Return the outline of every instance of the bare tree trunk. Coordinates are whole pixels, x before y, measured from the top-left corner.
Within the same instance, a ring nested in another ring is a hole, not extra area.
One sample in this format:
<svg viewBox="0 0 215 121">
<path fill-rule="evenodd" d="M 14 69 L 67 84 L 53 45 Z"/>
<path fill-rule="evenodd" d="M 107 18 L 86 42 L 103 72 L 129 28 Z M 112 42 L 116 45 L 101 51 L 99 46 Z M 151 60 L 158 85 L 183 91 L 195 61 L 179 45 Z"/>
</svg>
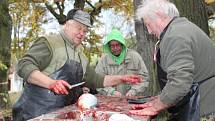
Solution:
<svg viewBox="0 0 215 121">
<path fill-rule="evenodd" d="M 52 5 L 49 5 L 48 2 L 46 3 L 45 4 L 47 8 L 57 20 L 58 20 L 59 24 L 63 25 L 65 23 L 66 19 L 66 15 L 64 15 L 65 5 L 64 7 L 64 2 L 60 2 L 59 0 L 56 0 L 55 4 L 56 4 L 58 9 L 57 9 L 59 12 L 59 14 L 56 12 Z M 85 1 L 86 0 L 75 0 L 74 4 L 74 8 L 83 9 L 84 9 Z"/>
<path fill-rule="evenodd" d="M 157 40 L 154 36 L 149 35 L 147 31 L 145 26 L 142 21 L 136 21 L 135 19 L 135 28 L 137 43 L 137 51 L 139 52 L 143 59 L 145 63 L 149 73 L 150 78 L 148 79 L 150 80 L 149 87 L 147 91 L 149 95 L 156 95 L 158 93 L 159 89 L 159 87 L 157 81 L 156 66 L 153 62 L 153 56 L 154 46 Z M 134 0 L 134 7 L 135 11 L 142 1 L 143 0 Z"/>
<path fill-rule="evenodd" d="M 11 53 L 10 55 L 11 49 L 11 18 L 9 14 L 8 4 L 8 0 L 1 0 L 0 3 L 0 61 L 1 61 L 3 66 L 0 66 L 1 67 L 0 70 L 0 108 L 4 109 L 8 107 L 10 103 L 8 93 L 8 87 L 7 74 L 7 70 L 9 70 L 10 65 Z"/>
<path fill-rule="evenodd" d="M 146 28 L 142 21 L 135 21 L 135 29 L 137 40 L 137 51 L 139 52 L 143 59 L 147 67 L 149 74 L 150 78 L 149 79 L 149 86 L 147 91 L 148 95 L 149 95 L 153 96 L 158 95 L 159 91 L 160 91 L 160 87 L 157 78 L 157 69 L 156 65 L 153 61 L 153 58 L 154 46 L 157 41 L 157 38 L 151 35 L 150 36 L 146 30 Z M 167 119 L 168 113 L 165 111 L 158 115 L 157 118 L 152 120 L 160 121 L 164 121 Z M 134 9 L 136 10 L 139 4 L 140 5 L 142 1 L 142 0 L 134 0 Z"/>
<path fill-rule="evenodd" d="M 172 1 L 174 4 L 175 2 L 176 7 L 178 8 L 181 15 L 179 16 L 184 16 L 188 18 L 191 21 L 197 25 L 208 35 L 209 35 L 208 18 L 207 10 L 206 9 L 206 5 L 203 0 L 169 0 Z"/>
</svg>

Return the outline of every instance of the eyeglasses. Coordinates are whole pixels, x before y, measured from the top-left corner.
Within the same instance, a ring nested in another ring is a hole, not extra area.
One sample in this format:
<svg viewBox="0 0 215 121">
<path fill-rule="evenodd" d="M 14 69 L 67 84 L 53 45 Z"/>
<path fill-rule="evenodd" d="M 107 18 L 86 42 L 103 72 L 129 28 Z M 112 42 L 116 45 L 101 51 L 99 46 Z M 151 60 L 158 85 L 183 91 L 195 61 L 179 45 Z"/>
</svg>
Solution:
<svg viewBox="0 0 215 121">
<path fill-rule="evenodd" d="M 109 44 L 109 47 L 112 48 L 119 48 L 123 45 L 119 43 L 115 44 Z"/>
</svg>

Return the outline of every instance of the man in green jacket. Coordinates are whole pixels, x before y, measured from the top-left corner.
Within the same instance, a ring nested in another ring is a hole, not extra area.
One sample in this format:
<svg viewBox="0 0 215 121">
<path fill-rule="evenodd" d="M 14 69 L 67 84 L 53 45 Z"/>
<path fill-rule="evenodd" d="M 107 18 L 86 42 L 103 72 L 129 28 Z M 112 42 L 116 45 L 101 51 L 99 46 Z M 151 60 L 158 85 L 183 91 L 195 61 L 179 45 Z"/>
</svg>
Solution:
<svg viewBox="0 0 215 121">
<path fill-rule="evenodd" d="M 113 76 L 103 76 L 96 74 L 94 70 L 90 68 L 87 60 L 83 53 L 82 49 L 80 45 L 85 38 L 86 34 L 91 26 L 90 15 L 82 10 L 74 9 L 69 11 L 67 15 L 67 19 L 63 27 L 62 31 L 58 34 L 51 36 L 41 37 L 37 39 L 24 56 L 18 63 L 18 67 L 17 71 L 20 77 L 24 79 L 25 83 L 25 87 L 23 93 L 19 99 L 13 107 L 13 121 L 24 121 L 38 116 L 55 110 L 63 107 L 67 105 L 75 103 L 80 95 L 82 94 L 82 90 L 80 86 L 75 88 L 69 89 L 70 85 L 82 82 L 84 80 L 86 80 L 86 85 L 90 87 L 99 87 L 110 86 L 122 83 L 123 82 L 135 82 L 140 81 L 140 77 L 133 75 L 119 76 L 121 75 Z"/>
<path fill-rule="evenodd" d="M 148 116 L 155 116 L 163 110 L 167 109 L 172 114 L 171 121 L 196 121 L 203 120 L 204 117 L 209 117 L 209 120 L 214 120 L 215 107 L 214 103 L 215 99 L 215 47 L 210 38 L 197 26 L 184 17 L 179 17 L 179 12 L 175 5 L 167 0 L 146 0 L 137 11 L 137 17 L 142 20 L 142 18 L 147 28 L 149 33 L 153 34 L 160 39 L 159 40 L 156 46 L 158 51 L 156 51 L 154 60 L 157 64 L 158 70 L 158 79 L 162 90 L 160 94 L 151 101 L 142 105 L 137 105 L 132 108 L 139 108 L 130 112 L 133 114 Z M 144 108 L 141 111 L 140 108 Z"/>
<path fill-rule="evenodd" d="M 122 34 L 118 29 L 114 28 L 112 30 L 107 36 L 103 46 L 104 52 L 105 53 L 99 61 L 96 67 L 95 71 L 100 74 L 105 75 L 114 75 L 137 74 L 141 76 L 145 80 L 137 85 L 121 84 L 116 86 L 97 89 L 98 90 L 100 94 L 112 96 L 137 96 L 144 95 L 145 91 L 148 86 L 148 72 L 146 68 L 145 64 L 140 55 L 135 51 L 126 47 L 126 43 L 124 38 L 123 38 Z"/>
</svg>

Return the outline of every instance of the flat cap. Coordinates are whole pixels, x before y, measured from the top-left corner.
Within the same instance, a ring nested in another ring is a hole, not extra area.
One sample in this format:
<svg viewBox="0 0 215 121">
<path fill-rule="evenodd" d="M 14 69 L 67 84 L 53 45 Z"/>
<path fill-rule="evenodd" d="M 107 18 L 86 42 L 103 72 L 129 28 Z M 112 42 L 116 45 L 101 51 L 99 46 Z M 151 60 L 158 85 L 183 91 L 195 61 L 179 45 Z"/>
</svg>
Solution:
<svg viewBox="0 0 215 121">
<path fill-rule="evenodd" d="M 69 11 L 66 18 L 67 20 L 67 21 L 72 19 L 73 20 L 77 21 L 89 27 L 92 27 L 91 17 L 88 13 L 83 11 L 79 9 L 73 9 Z"/>
</svg>

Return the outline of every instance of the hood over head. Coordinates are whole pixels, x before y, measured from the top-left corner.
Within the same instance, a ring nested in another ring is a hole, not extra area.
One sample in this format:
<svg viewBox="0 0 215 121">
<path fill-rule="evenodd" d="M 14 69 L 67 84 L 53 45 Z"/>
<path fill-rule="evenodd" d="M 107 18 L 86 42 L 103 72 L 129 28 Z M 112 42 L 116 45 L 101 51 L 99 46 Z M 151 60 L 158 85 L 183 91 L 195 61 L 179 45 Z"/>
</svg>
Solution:
<svg viewBox="0 0 215 121">
<path fill-rule="evenodd" d="M 106 39 L 103 44 L 103 48 L 105 53 L 109 54 L 112 58 L 112 60 L 116 62 L 116 63 L 120 65 L 123 61 L 124 61 L 127 49 L 126 46 L 125 40 L 122 34 L 118 29 L 114 28 L 113 28 L 109 34 L 107 35 Z M 109 42 L 112 40 L 113 40 L 117 41 L 123 45 L 122 47 L 122 51 L 120 55 L 118 56 L 113 55 L 111 52 L 111 50 L 109 46 Z"/>
</svg>

